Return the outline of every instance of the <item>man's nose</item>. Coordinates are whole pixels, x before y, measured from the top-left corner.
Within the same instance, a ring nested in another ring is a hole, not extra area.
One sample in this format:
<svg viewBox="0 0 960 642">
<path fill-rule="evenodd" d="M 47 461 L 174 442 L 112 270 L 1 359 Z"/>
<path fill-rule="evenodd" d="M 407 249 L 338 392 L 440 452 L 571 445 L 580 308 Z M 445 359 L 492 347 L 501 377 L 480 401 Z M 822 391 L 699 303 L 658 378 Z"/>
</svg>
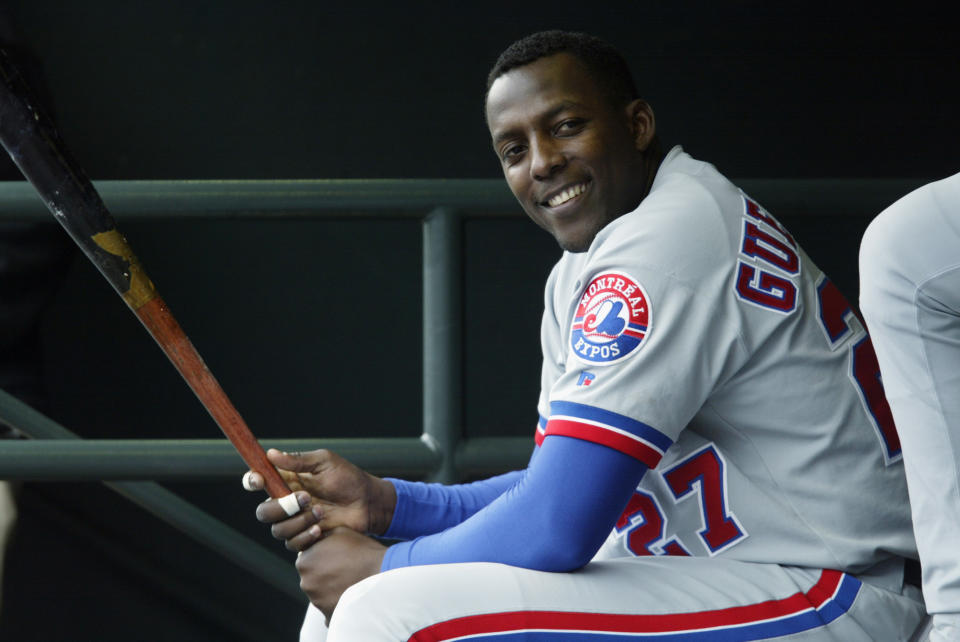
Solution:
<svg viewBox="0 0 960 642">
<path fill-rule="evenodd" d="M 544 180 L 549 178 L 566 165 L 566 159 L 560 145 L 549 139 L 537 139 L 531 143 L 531 163 L 530 167 L 531 177 L 535 180 Z"/>
</svg>

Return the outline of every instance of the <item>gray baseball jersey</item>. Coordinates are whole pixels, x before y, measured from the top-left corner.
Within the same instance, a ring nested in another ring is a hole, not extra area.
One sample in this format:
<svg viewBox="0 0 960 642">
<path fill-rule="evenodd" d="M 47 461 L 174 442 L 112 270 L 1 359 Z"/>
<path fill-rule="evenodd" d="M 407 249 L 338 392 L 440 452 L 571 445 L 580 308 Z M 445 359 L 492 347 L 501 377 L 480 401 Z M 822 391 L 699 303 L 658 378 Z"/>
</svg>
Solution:
<svg viewBox="0 0 960 642">
<path fill-rule="evenodd" d="M 870 224 L 863 238 L 860 259 L 862 309 L 875 343 L 884 384 L 901 437 L 917 542 L 923 570 L 923 593 L 935 626 L 931 639 L 960 640 L 960 173 L 915 190 L 889 207 Z"/>
<path fill-rule="evenodd" d="M 538 441 L 555 433 L 602 443 L 643 460 L 650 468 L 602 551 L 602 556 L 665 554 L 726 557 L 737 560 L 861 572 L 893 556 L 915 556 L 900 448 L 879 380 L 876 359 L 866 332 L 838 290 L 808 258 L 786 229 L 757 203 L 720 175 L 712 165 L 695 160 L 677 147 L 667 155 L 646 198 L 637 209 L 605 226 L 586 253 L 565 253 L 547 280 L 542 336 L 544 358 Z"/>
</svg>

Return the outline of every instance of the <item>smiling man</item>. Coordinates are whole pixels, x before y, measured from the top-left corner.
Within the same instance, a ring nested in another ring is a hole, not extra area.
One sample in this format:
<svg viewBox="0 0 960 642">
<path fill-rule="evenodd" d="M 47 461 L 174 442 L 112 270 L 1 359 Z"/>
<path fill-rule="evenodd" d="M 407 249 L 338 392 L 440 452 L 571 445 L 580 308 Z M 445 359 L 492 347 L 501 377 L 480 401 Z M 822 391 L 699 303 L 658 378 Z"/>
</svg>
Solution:
<svg viewBox="0 0 960 642">
<path fill-rule="evenodd" d="M 923 604 L 904 582 L 904 560 L 916 557 L 899 447 L 868 336 L 841 294 L 802 251 L 784 226 L 708 164 L 695 160 L 677 146 L 664 155 L 657 140 L 653 109 L 639 97 L 624 61 L 609 45 L 582 33 L 540 32 L 505 50 L 489 76 L 485 109 L 493 146 L 512 191 L 530 218 L 556 238 L 565 251 L 547 281 L 541 335 L 543 364 L 534 451 L 526 469 L 471 484 L 445 486 L 375 478 L 326 450 L 300 454 L 268 453 L 309 509 L 289 519 L 273 499 L 258 506 L 258 515 L 298 556 L 301 585 L 313 603 L 301 639 L 320 640 L 329 634 L 329 640 L 755 640 L 905 640 L 924 617 Z M 369 534 L 402 541 L 387 548 Z M 261 487 L 259 476 L 250 475 L 247 486 Z"/>
<path fill-rule="evenodd" d="M 538 59 L 516 73 L 508 63 L 497 68 L 487 96 L 487 117 L 494 147 L 511 190 L 532 220 L 553 235 L 567 252 L 586 252 L 598 232 L 616 217 L 634 210 L 645 196 L 661 159 L 652 109 L 643 101 L 636 98 L 627 82 L 611 80 L 612 89 L 602 92 L 591 70 L 575 56 L 565 52 Z"/>
</svg>

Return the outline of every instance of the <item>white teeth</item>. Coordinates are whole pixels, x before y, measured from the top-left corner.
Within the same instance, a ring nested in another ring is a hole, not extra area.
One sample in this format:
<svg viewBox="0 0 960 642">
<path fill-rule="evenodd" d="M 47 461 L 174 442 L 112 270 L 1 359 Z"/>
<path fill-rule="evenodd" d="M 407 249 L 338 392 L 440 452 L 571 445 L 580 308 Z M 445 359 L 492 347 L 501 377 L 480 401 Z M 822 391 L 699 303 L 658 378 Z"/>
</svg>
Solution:
<svg viewBox="0 0 960 642">
<path fill-rule="evenodd" d="M 556 207 L 568 201 L 584 192 L 586 188 L 586 183 L 580 184 L 567 189 L 550 199 L 547 204 L 551 207 Z"/>
</svg>

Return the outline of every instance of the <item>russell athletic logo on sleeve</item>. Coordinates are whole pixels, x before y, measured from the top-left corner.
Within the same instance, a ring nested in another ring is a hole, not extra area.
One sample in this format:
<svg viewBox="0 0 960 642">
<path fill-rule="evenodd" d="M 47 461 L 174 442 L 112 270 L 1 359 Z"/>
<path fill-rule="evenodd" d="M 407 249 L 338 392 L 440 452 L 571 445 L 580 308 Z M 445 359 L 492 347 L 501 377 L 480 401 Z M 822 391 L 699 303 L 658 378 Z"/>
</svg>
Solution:
<svg viewBox="0 0 960 642">
<path fill-rule="evenodd" d="M 620 361 L 635 353 L 643 344 L 652 324 L 652 312 L 648 296 L 636 280 L 624 273 L 611 271 L 598 275 L 591 280 L 583 292 L 577 306 L 571 330 L 571 346 L 574 353 L 581 361 L 593 365 L 609 365 Z"/>
</svg>

